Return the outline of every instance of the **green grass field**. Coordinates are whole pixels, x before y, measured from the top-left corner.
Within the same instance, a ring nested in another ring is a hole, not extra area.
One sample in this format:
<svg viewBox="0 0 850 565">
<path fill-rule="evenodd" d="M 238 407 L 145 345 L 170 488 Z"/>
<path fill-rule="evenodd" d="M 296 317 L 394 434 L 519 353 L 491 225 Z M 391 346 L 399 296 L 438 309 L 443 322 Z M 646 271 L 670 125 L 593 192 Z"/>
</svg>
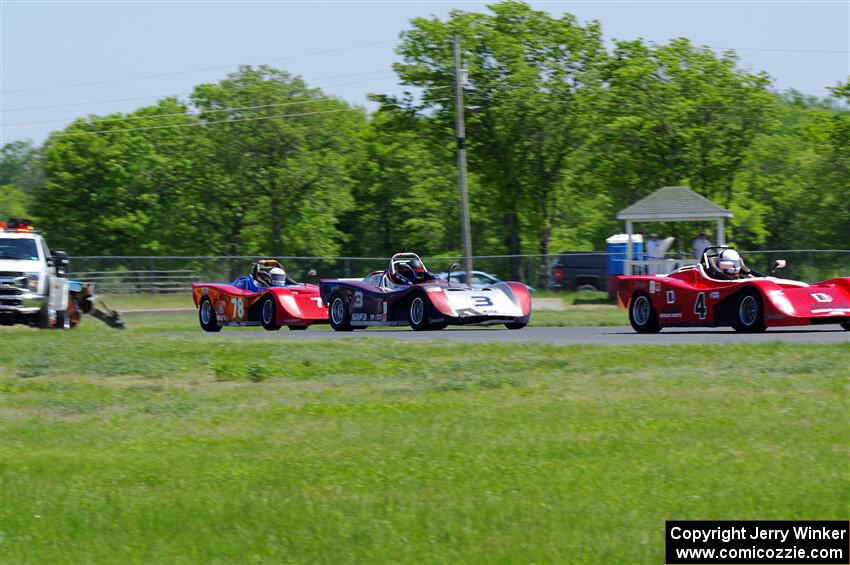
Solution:
<svg viewBox="0 0 850 565">
<path fill-rule="evenodd" d="M 4 563 L 506 562 L 663 563 L 664 519 L 846 519 L 848 515 L 850 420 L 850 347 L 783 345 L 611 347 L 397 342 L 384 337 L 292 343 L 263 337 L 242 341 L 201 334 L 193 317 L 128 315 L 129 329 L 118 333 L 89 318 L 72 333 L 0 327 L 2 503 L 0 507 L 0 560 Z"/>
</svg>

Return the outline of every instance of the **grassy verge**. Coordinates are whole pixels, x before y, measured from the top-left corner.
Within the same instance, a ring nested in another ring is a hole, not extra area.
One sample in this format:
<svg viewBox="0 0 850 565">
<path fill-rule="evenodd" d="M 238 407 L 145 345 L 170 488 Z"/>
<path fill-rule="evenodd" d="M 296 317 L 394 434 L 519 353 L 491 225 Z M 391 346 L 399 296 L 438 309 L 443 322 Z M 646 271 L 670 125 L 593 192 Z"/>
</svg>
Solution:
<svg viewBox="0 0 850 565">
<path fill-rule="evenodd" d="M 4 562 L 420 562 L 662 562 L 664 519 L 846 519 L 848 487 L 848 350 L 846 346 L 739 345 L 718 349 L 693 346 L 610 348 L 398 342 L 383 338 L 291 344 L 279 340 L 224 343 L 196 333 L 164 335 L 143 324 L 119 333 L 91 324 L 73 332 L 39 332 L 18 327 L 0 330 L 0 385 L 2 389 L 2 504 L 0 508 L 0 559 Z"/>
</svg>

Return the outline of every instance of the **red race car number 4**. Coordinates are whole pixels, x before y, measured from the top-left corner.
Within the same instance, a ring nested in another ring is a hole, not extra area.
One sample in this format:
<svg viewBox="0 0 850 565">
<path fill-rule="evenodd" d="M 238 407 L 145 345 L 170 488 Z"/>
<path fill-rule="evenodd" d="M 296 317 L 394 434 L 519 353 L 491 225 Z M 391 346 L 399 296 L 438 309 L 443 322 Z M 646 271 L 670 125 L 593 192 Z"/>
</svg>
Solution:
<svg viewBox="0 0 850 565">
<path fill-rule="evenodd" d="M 694 313 L 698 315 L 700 320 L 705 320 L 707 313 L 707 308 L 705 300 L 705 293 L 700 291 L 697 295 L 696 300 L 694 306 Z"/>
</svg>

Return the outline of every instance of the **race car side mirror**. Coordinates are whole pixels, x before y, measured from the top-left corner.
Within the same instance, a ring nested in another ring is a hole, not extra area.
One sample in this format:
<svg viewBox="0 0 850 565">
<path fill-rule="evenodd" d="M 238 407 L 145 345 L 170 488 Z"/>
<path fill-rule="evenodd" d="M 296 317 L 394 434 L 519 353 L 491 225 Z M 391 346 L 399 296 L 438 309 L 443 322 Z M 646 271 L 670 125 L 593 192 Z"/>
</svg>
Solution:
<svg viewBox="0 0 850 565">
<path fill-rule="evenodd" d="M 777 261 L 776 259 L 774 266 L 773 271 L 775 271 L 783 269 L 786 267 L 786 260 L 782 259 L 778 259 Z"/>
</svg>

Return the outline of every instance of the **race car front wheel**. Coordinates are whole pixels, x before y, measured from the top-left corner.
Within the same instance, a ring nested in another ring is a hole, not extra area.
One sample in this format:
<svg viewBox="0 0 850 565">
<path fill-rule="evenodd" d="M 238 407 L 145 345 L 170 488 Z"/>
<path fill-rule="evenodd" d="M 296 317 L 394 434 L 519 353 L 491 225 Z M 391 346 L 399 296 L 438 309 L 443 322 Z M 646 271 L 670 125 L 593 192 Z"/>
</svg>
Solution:
<svg viewBox="0 0 850 565">
<path fill-rule="evenodd" d="M 657 313 L 653 307 L 651 301 L 647 295 L 643 293 L 636 293 L 632 298 L 629 307 L 629 318 L 631 325 L 636 332 L 641 333 L 656 333 L 660 331 Z"/>
<path fill-rule="evenodd" d="M 269 294 L 262 300 L 261 307 L 261 321 L 263 328 L 269 331 L 276 331 L 280 329 L 281 325 L 275 323 L 277 312 L 274 296 Z"/>
<path fill-rule="evenodd" d="M 756 333 L 765 331 L 763 303 L 761 297 L 757 291 L 753 289 L 747 289 L 741 295 L 738 300 L 736 311 L 736 317 L 733 326 L 736 331 L 747 333 Z"/>
<path fill-rule="evenodd" d="M 409 312 L 409 323 L 412 329 L 416 331 L 420 331 L 429 329 L 429 324 L 427 308 L 423 297 L 419 295 L 415 295 L 410 303 Z"/>
<path fill-rule="evenodd" d="M 352 327 L 350 323 L 350 315 L 347 307 L 341 295 L 335 293 L 331 295 L 329 303 L 329 321 L 332 328 L 336 331 L 351 331 Z"/>
<path fill-rule="evenodd" d="M 199 321 L 202 329 L 208 332 L 221 332 L 222 326 L 218 325 L 215 311 L 209 298 L 204 298 L 201 303 L 199 309 Z"/>
</svg>

